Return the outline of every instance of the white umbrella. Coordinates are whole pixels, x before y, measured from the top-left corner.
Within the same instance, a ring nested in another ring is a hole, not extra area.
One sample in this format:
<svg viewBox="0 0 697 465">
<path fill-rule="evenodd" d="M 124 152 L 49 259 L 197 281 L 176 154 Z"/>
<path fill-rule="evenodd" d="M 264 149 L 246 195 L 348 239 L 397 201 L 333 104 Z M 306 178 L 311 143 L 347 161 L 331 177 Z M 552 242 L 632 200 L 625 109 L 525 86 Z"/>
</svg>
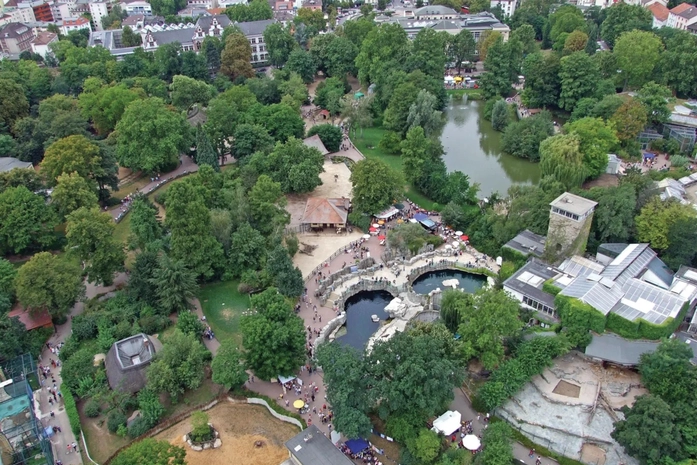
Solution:
<svg viewBox="0 0 697 465">
<path fill-rule="evenodd" d="M 452 244 L 453 247 L 455 248 L 459 248 L 459 244 L 460 246 L 459 242 L 455 241 Z"/>
<path fill-rule="evenodd" d="M 457 236 L 462 236 L 463 234 L 463 232 L 461 231 L 456 231 L 455 234 Z"/>
<path fill-rule="evenodd" d="M 371 227 L 378 228 L 380 227 L 380 225 L 376 223 L 371 225 L 373 226 Z"/>
<path fill-rule="evenodd" d="M 371 236 L 370 234 L 366 234 L 362 236 L 364 240 L 365 239 L 369 239 Z"/>
<path fill-rule="evenodd" d="M 467 435 L 463 438 L 462 442 L 463 446 L 467 449 L 471 451 L 477 450 L 481 447 L 481 443 L 478 437 L 474 435 Z"/>
<path fill-rule="evenodd" d="M 446 244 L 445 247 L 445 249 L 452 249 L 452 245 L 448 244 Z"/>
</svg>

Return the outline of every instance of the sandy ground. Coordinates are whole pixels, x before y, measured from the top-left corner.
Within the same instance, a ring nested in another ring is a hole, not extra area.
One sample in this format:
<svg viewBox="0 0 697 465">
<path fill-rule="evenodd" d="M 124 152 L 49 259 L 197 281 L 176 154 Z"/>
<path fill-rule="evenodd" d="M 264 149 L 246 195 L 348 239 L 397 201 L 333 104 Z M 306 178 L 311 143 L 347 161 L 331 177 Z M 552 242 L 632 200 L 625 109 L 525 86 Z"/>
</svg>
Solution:
<svg viewBox="0 0 697 465">
<path fill-rule="evenodd" d="M 222 445 L 219 449 L 196 452 L 190 449 L 183 441 L 183 436 L 192 429 L 189 419 L 183 421 L 155 436 L 155 439 L 168 441 L 175 445 L 186 447 L 186 462 L 191 465 L 277 465 L 288 458 L 288 453 L 284 443 L 299 432 L 297 427 L 276 419 L 269 414 L 265 407 L 224 402 L 207 411 L 211 423 L 219 431 Z M 263 447 L 255 447 L 255 441 L 263 441 Z"/>
<path fill-rule="evenodd" d="M 350 243 L 359 240 L 363 233 L 356 230 L 352 233 L 348 233 L 338 234 L 327 232 L 319 234 L 315 233 L 298 234 L 298 238 L 301 243 L 300 248 L 304 244 L 318 246 L 310 255 L 304 253 L 298 252 L 293 259 L 294 264 L 300 269 L 303 277 L 307 277 L 312 270 L 325 261 L 336 251 Z"/>
<path fill-rule="evenodd" d="M 318 197 L 333 198 L 350 197 L 352 186 L 350 180 L 350 172 L 347 166 L 343 163 L 334 163 L 329 160 L 325 160 L 324 165 L 324 172 L 319 174 L 322 184 L 309 194 L 296 194 L 287 196 L 288 202 L 286 209 L 291 215 L 291 219 L 290 226 L 299 226 L 304 213 L 306 202 L 309 197 Z M 326 256 L 331 255 L 335 249 Z M 335 175 L 338 176 L 335 181 Z"/>
</svg>

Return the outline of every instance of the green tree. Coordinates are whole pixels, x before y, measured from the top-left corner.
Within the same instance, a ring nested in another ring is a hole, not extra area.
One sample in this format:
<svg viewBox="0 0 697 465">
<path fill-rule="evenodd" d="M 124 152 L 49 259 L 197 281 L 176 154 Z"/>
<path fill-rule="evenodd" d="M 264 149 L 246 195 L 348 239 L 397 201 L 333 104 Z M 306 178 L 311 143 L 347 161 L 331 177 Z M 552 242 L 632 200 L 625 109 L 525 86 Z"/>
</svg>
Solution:
<svg viewBox="0 0 697 465">
<path fill-rule="evenodd" d="M 213 168 L 214 171 L 220 171 L 219 160 L 218 154 L 215 150 L 206 132 L 202 130 L 200 126 L 197 128 L 196 141 L 196 147 L 197 151 L 196 156 L 196 160 L 199 166 L 203 165 L 207 165 Z"/>
<path fill-rule="evenodd" d="M 503 422 L 492 423 L 485 431 L 482 439 L 483 447 L 482 451 L 477 457 L 475 463 L 478 465 L 508 465 L 514 461 L 513 452 L 511 444 L 511 430 L 507 423 Z"/>
<path fill-rule="evenodd" d="M 340 149 L 343 138 L 343 134 L 340 128 L 334 125 L 326 123 L 312 126 L 307 133 L 307 138 L 317 134 L 327 150 L 331 153 L 338 152 Z"/>
<path fill-rule="evenodd" d="M 124 47 L 136 47 L 142 45 L 142 40 L 140 35 L 134 33 L 134 31 L 128 26 L 124 26 L 121 40 Z"/>
<path fill-rule="evenodd" d="M 0 249 L 5 253 L 9 252 L 19 254 L 31 248 L 41 248 L 46 247 L 54 241 L 53 229 L 57 224 L 57 218 L 53 210 L 46 202 L 44 197 L 31 192 L 24 186 L 9 188 L 0 193 L 0 216 L 2 220 L 0 224 Z"/>
<path fill-rule="evenodd" d="M 172 104 L 183 110 L 188 110 L 194 104 L 198 103 L 206 107 L 215 93 L 215 89 L 211 86 L 202 81 L 197 80 L 183 75 L 175 75 L 170 86 Z"/>
<path fill-rule="evenodd" d="M 677 96 L 683 98 L 697 96 L 697 36 L 685 31 L 668 28 L 657 30 L 665 45 L 665 49 L 661 54 L 659 63 L 656 68 L 663 71 L 663 76 L 668 87 L 676 92 Z"/>
<path fill-rule="evenodd" d="M 29 114 L 29 104 L 21 86 L 9 79 L 0 79 L 0 125 L 8 128 L 12 128 L 15 122 L 19 119 Z"/>
<path fill-rule="evenodd" d="M 440 155 L 433 146 L 437 143 L 432 139 L 427 138 L 424 129 L 418 125 L 412 127 L 407 133 L 406 138 L 400 143 L 403 165 L 403 170 L 407 181 L 411 183 L 417 183 L 424 175 L 426 166 L 429 160 Z"/>
<path fill-rule="evenodd" d="M 227 36 L 225 40 L 225 46 L 221 54 L 221 61 L 220 72 L 228 77 L 233 81 L 239 78 L 251 78 L 255 74 L 250 62 L 252 54 L 251 46 L 246 38 L 242 33 L 234 32 Z"/>
<path fill-rule="evenodd" d="M 561 65 L 559 74 L 561 82 L 561 89 L 559 97 L 559 106 L 568 111 L 572 111 L 578 101 L 583 98 L 595 95 L 597 84 L 600 79 L 600 72 L 596 62 L 584 52 L 576 52 L 561 59 Z"/>
<path fill-rule="evenodd" d="M 150 284 L 154 286 L 159 306 L 168 314 L 182 312 L 191 308 L 191 304 L 190 300 L 194 298 L 198 289 L 195 272 L 188 268 L 185 262 L 181 260 L 173 260 L 168 257 L 164 256 L 159 259 L 158 267 L 153 273 Z"/>
<path fill-rule="evenodd" d="M 582 12 L 571 5 L 563 5 L 549 16 L 549 38 L 555 50 L 559 51 L 563 48 L 566 38 L 575 31 L 580 31 L 585 32 L 587 28 L 586 22 Z"/>
<path fill-rule="evenodd" d="M 200 337 L 202 335 L 205 328 L 203 324 L 199 319 L 197 314 L 188 310 L 179 312 L 176 323 L 176 328 L 186 335 L 191 334 L 196 337 Z"/>
<path fill-rule="evenodd" d="M 17 297 L 20 303 L 31 310 L 48 310 L 52 316 L 62 316 L 69 312 L 75 302 L 83 296 L 85 288 L 82 279 L 82 274 L 79 264 L 64 257 L 55 256 L 48 252 L 41 252 L 36 254 L 18 270 L 15 286 Z"/>
<path fill-rule="evenodd" d="M 597 202 L 593 220 L 593 229 L 598 243 L 627 242 L 631 236 L 634 229 L 634 216 L 637 203 L 637 197 L 634 189 L 629 183 L 620 186 L 598 189 L 594 188 L 589 191 L 589 197 Z"/>
<path fill-rule="evenodd" d="M 55 185 L 59 176 L 66 174 L 76 173 L 81 177 L 85 179 L 93 178 L 100 169 L 99 147 L 80 134 L 64 138 L 57 141 L 52 144 L 47 148 L 43 162 L 41 164 L 41 171 L 50 186 Z"/>
<path fill-rule="evenodd" d="M 366 159 L 356 163 L 350 177 L 353 187 L 353 197 L 354 209 L 358 212 L 373 214 L 378 213 L 401 197 L 403 191 L 404 181 L 400 174 L 394 171 L 382 161 L 374 159 Z"/>
<path fill-rule="evenodd" d="M 697 387 L 697 372 L 690 361 L 693 356 L 690 346 L 678 338 L 671 338 L 662 341 L 654 352 L 642 354 L 639 366 L 639 371 L 642 377 L 642 382 L 652 395 L 656 395 L 672 406 L 685 401 Z"/>
<path fill-rule="evenodd" d="M 613 126 L 616 132 L 618 138 L 623 144 L 636 138 L 639 133 L 645 128 L 648 120 L 647 110 L 641 103 L 634 99 L 631 99 L 622 104 L 612 116 L 610 122 Z"/>
<path fill-rule="evenodd" d="M 231 6 L 226 9 L 225 14 L 234 22 L 247 22 L 273 19 L 273 11 L 268 3 L 261 0 L 253 0 L 247 4 L 236 4 Z"/>
<path fill-rule="evenodd" d="M 301 49 L 294 49 L 289 55 L 285 67 L 289 71 L 297 73 L 302 79 L 304 83 L 308 84 L 313 82 L 317 67 L 313 57 L 310 53 Z"/>
<path fill-rule="evenodd" d="M 266 242 L 264 237 L 248 223 L 243 223 L 238 228 L 231 236 L 230 243 L 229 264 L 229 268 L 235 276 L 239 276 L 244 270 L 258 270 L 263 262 L 266 254 Z"/>
<path fill-rule="evenodd" d="M 175 182 L 167 192 L 166 202 L 167 212 L 165 224 L 170 229 L 170 257 L 176 260 L 185 260 L 190 269 L 200 278 L 209 279 L 220 269 L 223 258 L 222 246 L 213 236 L 210 229 L 210 212 L 207 206 L 201 189 L 194 186 L 188 182 Z M 200 169 L 198 177 L 204 169 Z"/>
<path fill-rule="evenodd" d="M 500 32 L 491 30 L 493 31 L 484 31 L 481 35 L 479 41 L 477 41 L 477 49 L 479 53 L 479 61 L 485 61 L 488 55 L 488 51 L 490 47 L 496 43 L 500 39 L 502 39 L 502 36 Z"/>
<path fill-rule="evenodd" d="M 303 24 L 308 27 L 316 29 L 318 31 L 324 31 L 326 28 L 326 21 L 324 17 L 324 12 L 321 10 L 314 10 L 306 7 L 302 7 L 297 10 L 297 14 L 294 20 L 295 24 Z"/>
<path fill-rule="evenodd" d="M 566 124 L 564 128 L 567 133 L 578 135 L 580 142 L 580 150 L 583 155 L 583 163 L 586 169 L 586 175 L 591 178 L 595 178 L 604 173 L 608 163 L 608 154 L 619 142 L 612 127 L 599 118 L 583 118 Z"/>
<path fill-rule="evenodd" d="M 641 88 L 637 94 L 637 98 L 646 109 L 649 123 L 654 125 L 658 125 L 667 122 L 671 112 L 668 106 L 672 99 L 672 94 L 669 88 L 651 81 L 647 83 Z"/>
<path fill-rule="evenodd" d="M 302 140 L 291 137 L 287 142 L 277 144 L 274 149 L 266 158 L 266 171 L 274 181 L 280 182 L 284 193 L 297 193 L 310 192 L 323 183 L 318 175 L 323 171 L 324 156 L 316 148 L 306 146 Z"/>
<path fill-rule="evenodd" d="M 342 100 L 341 116 L 349 125 L 350 130 L 354 136 L 358 135 L 362 139 L 364 129 L 373 125 L 373 119 L 370 109 L 374 101 L 374 97 L 363 97 L 357 101 L 351 97 L 345 96 Z M 360 134 L 357 133 L 360 128 Z"/>
<path fill-rule="evenodd" d="M 563 53 L 567 55 L 579 51 L 585 51 L 589 38 L 587 34 L 579 30 L 576 30 L 569 34 L 566 38 L 564 42 L 563 49 Z"/>
<path fill-rule="evenodd" d="M 126 109 L 121 119 L 116 125 L 117 137 L 117 156 L 121 165 L 136 170 L 141 170 L 152 173 L 176 166 L 177 161 L 180 151 L 184 150 L 188 141 L 188 128 L 182 115 L 168 109 L 160 98 L 150 98 L 132 102 Z"/>
<path fill-rule="evenodd" d="M 100 212 L 99 207 L 91 208 L 81 207 L 68 215 L 66 226 L 67 251 L 76 255 L 82 261 L 89 282 L 107 285 L 111 285 L 114 273 L 122 269 L 125 259 L 123 244 L 115 240 L 114 235 L 115 225 L 112 218 L 109 214 Z"/>
<path fill-rule="evenodd" d="M 463 344 L 462 350 L 466 358 L 477 357 L 487 369 L 495 368 L 504 359 L 504 338 L 512 336 L 523 326 L 518 317 L 519 304 L 504 292 L 499 290 L 478 291 L 473 297 L 463 293 L 456 297 L 450 294 L 457 291 L 447 291 L 444 296 L 442 304 L 447 304 L 447 310 L 456 309 L 460 317 L 458 332 L 462 337 Z"/>
<path fill-rule="evenodd" d="M 72 212 L 82 207 L 91 208 L 97 205 L 98 198 L 94 192 L 95 188 L 86 180 L 74 172 L 69 174 L 63 174 L 58 177 L 56 185 L 51 195 L 52 203 L 56 206 L 59 216 L 63 218 Z"/>
<path fill-rule="evenodd" d="M 421 225 L 414 223 L 404 223 L 396 227 L 388 232 L 388 241 L 389 247 L 403 254 L 410 253 L 414 255 L 425 245 L 428 237 L 428 233 Z"/>
<path fill-rule="evenodd" d="M 268 175 L 260 175 L 249 194 L 249 203 L 252 222 L 256 229 L 263 234 L 267 235 L 271 234 L 274 230 L 278 230 L 285 226 L 290 220 L 289 216 L 285 210 L 286 200 L 281 188 L 281 184 L 273 181 Z"/>
<path fill-rule="evenodd" d="M 585 180 L 588 175 L 587 169 L 583 162 L 583 155 L 580 150 L 580 138 L 575 134 L 566 134 L 564 135 L 557 135 L 544 140 L 540 145 L 540 168 L 542 176 L 552 176 L 553 179 L 559 182 L 568 190 L 579 186 Z"/>
<path fill-rule="evenodd" d="M 651 31 L 653 18 L 651 12 L 639 5 L 619 4 L 613 4 L 608 10 L 601 28 L 601 37 L 610 47 L 614 47 L 616 41 L 624 32 L 631 31 L 636 29 L 646 31 Z"/>
<path fill-rule="evenodd" d="M 328 76 L 342 78 L 348 74 L 356 75 L 356 69 L 355 60 L 359 51 L 357 46 L 346 36 L 338 36 L 334 34 L 325 34 L 312 39 L 310 48 L 310 52 L 315 58 L 319 69 L 323 70 Z"/>
<path fill-rule="evenodd" d="M 30 337 L 28 337 L 27 329 L 23 323 L 19 321 L 19 317 L 10 317 L 5 313 L 10 310 L 7 307 L 0 316 L 0 331 L 2 331 L 3 337 L 0 341 L 0 359 L 4 362 L 9 361 L 14 358 L 24 354 L 29 351 L 34 351 L 34 348 L 29 347 Z"/>
<path fill-rule="evenodd" d="M 674 223 L 670 228 L 668 232 L 669 242 L 669 247 L 663 252 L 662 258 L 669 267 L 676 271 L 683 265 L 687 263 L 693 264 L 697 253 L 697 218 L 684 218 Z"/>
<path fill-rule="evenodd" d="M 220 384 L 228 388 L 237 387 L 241 386 L 247 381 L 248 377 L 242 362 L 242 355 L 236 344 L 231 340 L 224 340 L 221 344 L 211 364 L 212 373 L 212 378 L 215 383 Z"/>
<path fill-rule="evenodd" d="M 275 23 L 268 26 L 263 33 L 263 37 L 267 48 L 270 61 L 274 66 L 282 66 L 287 62 L 291 53 L 296 46 L 296 42 L 291 35 L 289 29 L 283 27 L 280 23 Z"/>
<path fill-rule="evenodd" d="M 150 244 L 160 239 L 163 234 L 162 226 L 158 219 L 158 209 L 146 196 L 138 195 L 133 200 L 131 204 L 129 229 L 130 231 L 129 243 L 135 248 L 145 249 Z"/>
<path fill-rule="evenodd" d="M 274 146 L 274 140 L 269 134 L 267 130 L 261 125 L 241 124 L 235 128 L 234 135 L 234 141 L 233 152 L 236 159 L 240 160 L 257 152 L 266 153 L 270 153 Z"/>
<path fill-rule="evenodd" d="M 418 463 L 428 464 L 433 463 L 440 453 L 441 449 L 441 440 L 437 433 L 426 428 L 422 428 L 418 433 L 418 436 L 407 442 L 407 447 L 411 454 L 421 462 Z"/>
<path fill-rule="evenodd" d="M 617 62 L 625 88 L 639 88 L 649 81 L 658 63 L 663 46 L 660 39 L 654 34 L 650 32 L 638 30 L 624 32 L 617 40 L 614 48 L 613 53 L 617 58 Z"/>
<path fill-rule="evenodd" d="M 7 296 L 14 296 L 14 281 L 17 274 L 17 271 L 13 264 L 6 259 L 0 258 L 0 294 L 3 294 Z"/>
<path fill-rule="evenodd" d="M 126 293 L 133 301 L 143 303 L 153 308 L 158 308 L 159 306 L 157 297 L 156 286 L 152 281 L 159 264 L 158 250 L 142 250 L 136 256 L 134 262 L 131 267 Z"/>
<path fill-rule="evenodd" d="M 427 136 L 432 135 L 436 130 L 442 126 L 442 112 L 437 110 L 437 101 L 436 97 L 427 91 L 422 89 L 417 95 L 414 103 L 409 108 L 409 113 L 407 117 L 408 128 L 421 127 Z"/>
<path fill-rule="evenodd" d="M 303 321 L 293 311 L 292 307 L 280 293 L 274 288 L 270 288 L 251 297 L 251 306 L 255 313 L 247 316 L 243 316 L 241 324 L 246 365 L 261 379 L 271 379 L 280 375 L 285 376 L 295 373 L 300 365 L 305 362 L 305 331 Z"/>
<path fill-rule="evenodd" d="M 440 79 L 442 78 L 446 62 L 446 46 L 448 35 L 442 34 L 431 28 L 423 28 L 418 32 L 414 38 L 406 64 L 406 68 L 407 72 L 415 70 L 419 70 L 428 76 Z"/>
<path fill-rule="evenodd" d="M 197 389 L 203 380 L 205 363 L 208 352 L 199 340 L 198 336 L 183 333 L 176 328 L 164 341 L 162 349 L 156 355 L 155 359 L 147 369 L 146 373 L 147 379 L 147 388 L 158 393 L 167 392 L 175 403 L 179 396 L 187 390 Z"/>
<path fill-rule="evenodd" d="M 518 75 L 513 63 L 510 45 L 504 43 L 502 38 L 498 38 L 488 49 L 484 62 L 484 66 L 486 73 L 480 78 L 480 86 L 486 98 L 502 97 L 506 97 L 510 94 L 514 76 Z"/>
<path fill-rule="evenodd" d="M 116 125 L 122 116 L 127 106 L 133 101 L 145 97 L 144 92 L 140 89 L 129 89 L 126 85 L 122 84 L 114 86 L 104 86 L 101 80 L 94 78 L 89 78 L 85 81 L 84 90 L 79 96 L 79 105 L 83 116 L 92 120 L 94 126 L 99 134 L 107 134 L 114 130 Z"/>
<path fill-rule="evenodd" d="M 366 84 L 376 82 L 392 70 L 402 68 L 407 61 L 409 54 L 409 43 L 406 32 L 399 24 L 385 23 L 371 29 L 360 44 L 360 50 L 355 61 L 358 72 L 358 77 L 362 84 Z"/>
<path fill-rule="evenodd" d="M 450 36 L 448 39 L 446 52 L 449 62 L 454 64 L 459 75 L 462 66 L 462 63 L 467 61 L 469 62 L 474 61 L 476 54 L 476 43 L 472 34 L 466 30 L 461 30 L 458 34 Z"/>
<path fill-rule="evenodd" d="M 287 249 L 281 245 L 277 245 L 269 254 L 267 258 L 266 270 L 270 276 L 274 285 L 282 295 L 289 297 L 298 297 L 302 294 L 304 287 L 301 271 L 294 265 Z"/>
<path fill-rule="evenodd" d="M 491 122 L 494 129 L 501 132 L 505 130 L 509 123 L 509 107 L 505 100 L 500 100 L 496 101 L 494 105 L 492 112 Z"/>
<path fill-rule="evenodd" d="M 676 223 L 681 220 L 691 219 L 697 217 L 697 213 L 689 204 L 684 205 L 674 200 L 662 201 L 659 197 L 655 197 L 642 208 L 640 213 L 635 219 L 638 239 L 643 242 L 649 242 L 652 248 L 658 251 L 665 251 L 671 244 L 670 229 Z"/>
<path fill-rule="evenodd" d="M 304 122 L 300 116 L 298 108 L 294 108 L 286 104 L 281 103 L 263 107 L 258 119 L 252 124 L 264 125 L 273 139 L 279 142 L 286 142 L 289 138 L 294 137 L 297 139 L 302 139 L 304 135 Z"/>
<path fill-rule="evenodd" d="M 519 120 L 507 126 L 502 139 L 502 150 L 509 154 L 535 161 L 539 160 L 539 149 L 541 142 L 554 134 L 554 126 L 548 111 L 543 113 Z"/>
<path fill-rule="evenodd" d="M 675 460 L 682 458 L 681 443 L 682 438 L 674 423 L 675 417 L 668 404 L 658 397 L 650 395 L 637 397 L 631 409 L 625 408 L 625 419 L 614 423 L 614 431 L 610 434 L 618 443 L 624 447 L 625 451 L 637 459 L 643 464 L 659 463 L 667 458 L 671 458 Z M 650 437 L 650 441 L 645 440 Z"/>
</svg>

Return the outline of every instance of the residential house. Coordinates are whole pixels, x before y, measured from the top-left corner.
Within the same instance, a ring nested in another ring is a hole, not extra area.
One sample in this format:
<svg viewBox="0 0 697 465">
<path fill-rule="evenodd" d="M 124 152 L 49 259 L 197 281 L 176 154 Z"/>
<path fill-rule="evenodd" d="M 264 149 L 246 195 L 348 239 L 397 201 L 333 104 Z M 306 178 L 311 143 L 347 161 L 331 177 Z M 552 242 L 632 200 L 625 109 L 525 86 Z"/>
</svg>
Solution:
<svg viewBox="0 0 697 465">
<path fill-rule="evenodd" d="M 670 12 L 667 23 L 667 26 L 676 29 L 687 30 L 687 27 L 697 23 L 697 6 L 691 5 L 687 3 L 683 3 L 670 10 Z"/>
<path fill-rule="evenodd" d="M 252 49 L 252 54 L 251 61 L 252 65 L 261 65 L 268 62 L 269 56 L 263 35 L 265 29 L 276 21 L 274 20 L 261 20 L 252 22 L 234 23 L 239 28 L 249 41 Z"/>
<path fill-rule="evenodd" d="M 110 10 L 110 4 L 105 1 L 89 1 L 88 4 L 89 11 L 92 21 L 94 30 L 99 31 L 103 31 L 102 23 L 102 19 L 109 14 Z"/>
<path fill-rule="evenodd" d="M 153 14 L 152 8 L 149 2 L 142 0 L 125 0 L 120 3 L 121 8 L 128 16 L 137 15 L 152 16 Z"/>
<path fill-rule="evenodd" d="M 142 14 L 134 14 L 136 15 L 131 15 L 126 18 L 122 21 L 122 27 L 126 27 L 126 26 L 130 27 L 133 31 L 137 31 L 141 30 L 144 26 L 144 22 L 145 16 Z"/>
<path fill-rule="evenodd" d="M 460 18 L 460 14 L 453 9 L 442 5 L 430 5 L 419 8 L 414 11 L 414 17 L 419 20 L 455 20 Z"/>
<path fill-rule="evenodd" d="M 71 19 L 64 19 L 60 28 L 62 34 L 66 35 L 70 32 L 85 29 L 91 32 L 92 28 L 90 22 L 87 18 L 81 16 L 77 18 Z"/>
<path fill-rule="evenodd" d="M 88 46 L 92 47 L 97 46 L 101 46 L 108 50 L 115 57 L 120 58 L 132 54 L 137 47 L 124 47 L 121 42 L 122 34 L 123 30 L 108 30 L 104 31 L 93 31 L 90 35 Z"/>
<path fill-rule="evenodd" d="M 667 25 L 670 12 L 667 7 L 660 3 L 652 3 L 646 8 L 653 14 L 653 19 L 652 28 L 659 28 L 663 27 Z"/>
<path fill-rule="evenodd" d="M 557 321 L 557 317 L 554 300 L 555 296 L 543 290 L 544 283 L 559 275 L 561 271 L 536 258 L 532 258 L 520 269 L 504 282 L 503 288 L 507 293 L 520 302 L 522 307 L 533 310 L 536 320 L 545 323 L 553 323 Z"/>
<path fill-rule="evenodd" d="M 516 9 L 517 4 L 517 0 L 490 0 L 490 7 L 493 8 L 500 7 L 503 13 L 504 17 L 512 17 Z"/>
<path fill-rule="evenodd" d="M 58 35 L 51 32 L 45 31 L 38 34 L 34 39 L 31 44 L 32 52 L 40 55 L 45 58 L 50 51 L 49 47 L 51 43 L 58 42 Z"/>
<path fill-rule="evenodd" d="M 0 29 L 0 52 L 6 55 L 17 56 L 25 51 L 31 51 L 31 43 L 34 38 L 31 28 L 21 23 L 9 23 Z"/>
</svg>

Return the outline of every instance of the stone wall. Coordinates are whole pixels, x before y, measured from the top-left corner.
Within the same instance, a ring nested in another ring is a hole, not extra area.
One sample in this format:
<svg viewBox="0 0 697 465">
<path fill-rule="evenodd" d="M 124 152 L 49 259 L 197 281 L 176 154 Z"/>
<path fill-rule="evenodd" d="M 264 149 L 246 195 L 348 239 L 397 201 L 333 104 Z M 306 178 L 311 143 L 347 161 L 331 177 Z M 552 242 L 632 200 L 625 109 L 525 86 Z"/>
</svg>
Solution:
<svg viewBox="0 0 697 465">
<path fill-rule="evenodd" d="M 346 322 L 347 316 L 346 312 L 344 310 L 340 315 L 335 318 L 331 320 L 321 329 L 320 334 L 315 341 L 314 347 L 315 348 L 323 343 L 327 340 L 334 330 L 341 326 Z"/>
<path fill-rule="evenodd" d="M 276 418 L 280 420 L 285 422 L 290 423 L 296 426 L 302 431 L 303 427 L 301 423 L 296 419 L 276 412 L 272 407 L 271 408 L 265 400 L 258 398 L 247 398 L 247 403 L 252 404 L 265 406 L 271 414 Z"/>
</svg>

